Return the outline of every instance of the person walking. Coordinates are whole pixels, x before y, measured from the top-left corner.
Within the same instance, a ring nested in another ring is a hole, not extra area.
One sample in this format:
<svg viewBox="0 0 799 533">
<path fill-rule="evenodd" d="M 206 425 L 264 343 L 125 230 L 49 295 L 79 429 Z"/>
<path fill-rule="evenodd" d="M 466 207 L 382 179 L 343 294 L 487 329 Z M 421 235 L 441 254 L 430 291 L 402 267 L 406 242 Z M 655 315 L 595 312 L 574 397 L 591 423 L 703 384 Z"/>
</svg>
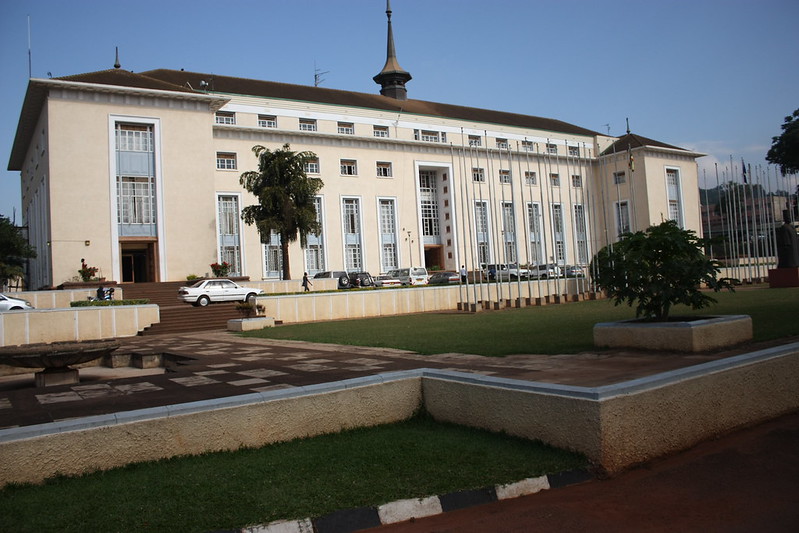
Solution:
<svg viewBox="0 0 799 533">
<path fill-rule="evenodd" d="M 462 265 L 460 269 L 460 275 L 461 281 L 462 283 L 466 283 L 467 279 L 467 270 L 465 266 L 466 265 Z"/>
<path fill-rule="evenodd" d="M 303 276 L 302 283 L 302 287 L 304 288 L 304 292 L 308 292 L 310 290 L 308 285 L 312 286 L 312 284 L 309 279 L 306 271 Z"/>
</svg>

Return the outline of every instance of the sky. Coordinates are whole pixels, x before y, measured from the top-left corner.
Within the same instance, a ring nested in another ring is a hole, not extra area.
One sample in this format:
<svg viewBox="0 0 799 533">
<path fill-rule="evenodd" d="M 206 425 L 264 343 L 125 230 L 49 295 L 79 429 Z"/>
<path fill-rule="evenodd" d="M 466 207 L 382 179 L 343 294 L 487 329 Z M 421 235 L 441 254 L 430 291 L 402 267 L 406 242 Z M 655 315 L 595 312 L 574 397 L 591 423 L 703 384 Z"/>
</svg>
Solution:
<svg viewBox="0 0 799 533">
<path fill-rule="evenodd" d="M 766 168 L 765 156 L 785 117 L 799 107 L 799 0 L 394 0 L 392 21 L 399 64 L 414 77 L 407 85 L 409 98 L 553 118 L 616 137 L 625 133 L 628 118 L 632 133 L 709 155 L 700 159 L 700 186 L 715 186 L 715 163 L 723 171 L 731 159 Z M 22 222 L 19 172 L 6 171 L 29 77 L 48 78 L 112 69 L 117 46 L 122 68 L 136 72 L 161 68 L 185 70 L 313 86 L 315 73 L 320 73 L 323 87 L 377 94 L 380 88 L 371 78 L 381 70 L 386 58 L 386 4 L 384 0 L 138 0 L 132 3 L 89 0 L 0 0 L 0 97 L 7 109 L 0 119 L 0 214 Z"/>
</svg>

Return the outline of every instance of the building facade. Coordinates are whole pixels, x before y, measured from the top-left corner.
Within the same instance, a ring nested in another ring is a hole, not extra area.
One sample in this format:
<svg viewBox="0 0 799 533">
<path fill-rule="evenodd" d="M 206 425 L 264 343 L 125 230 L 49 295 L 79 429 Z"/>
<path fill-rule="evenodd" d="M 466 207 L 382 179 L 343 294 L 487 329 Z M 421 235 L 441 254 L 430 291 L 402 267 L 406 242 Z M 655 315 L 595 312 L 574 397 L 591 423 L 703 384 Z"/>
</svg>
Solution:
<svg viewBox="0 0 799 533">
<path fill-rule="evenodd" d="M 375 274 L 407 266 L 476 270 L 489 263 L 588 264 L 593 253 L 626 231 L 640 230 L 666 219 L 677 219 L 681 226 L 701 233 L 696 158 L 704 155 L 632 134 L 614 138 L 558 120 L 408 99 L 404 84 L 411 76 L 400 68 L 394 54 L 389 12 L 388 61 L 378 77 L 382 94 L 370 94 L 164 69 L 133 73 L 119 68 L 55 79 L 30 79 L 8 169 L 21 171 L 23 217 L 38 257 L 30 262 L 28 287 L 56 286 L 75 277 L 82 261 L 100 269 L 99 276 L 120 282 L 183 280 L 189 275 L 210 275 L 210 263 L 228 261 L 232 274 L 258 279 L 279 278 L 282 270 L 279 238 L 263 238 L 240 218 L 242 208 L 256 200 L 239 185 L 240 173 L 256 169 L 255 144 L 275 150 L 288 143 L 293 151 L 313 151 L 318 157 L 305 170 L 325 183 L 316 200 L 322 233 L 311 236 L 305 249 L 294 242 L 290 249 L 291 278 L 326 270 L 368 271 Z"/>
</svg>

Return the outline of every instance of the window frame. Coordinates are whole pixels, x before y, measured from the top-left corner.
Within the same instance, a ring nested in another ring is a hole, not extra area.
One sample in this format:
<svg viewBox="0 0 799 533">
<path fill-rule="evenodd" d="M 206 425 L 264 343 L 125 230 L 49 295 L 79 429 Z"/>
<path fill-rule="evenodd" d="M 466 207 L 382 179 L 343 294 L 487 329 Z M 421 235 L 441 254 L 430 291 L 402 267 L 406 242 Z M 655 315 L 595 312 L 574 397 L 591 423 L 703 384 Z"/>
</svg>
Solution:
<svg viewBox="0 0 799 533">
<path fill-rule="evenodd" d="M 356 159 L 340 159 L 340 175 L 345 176 L 358 176 L 358 165 Z"/>
<path fill-rule="evenodd" d="M 238 170 L 237 163 L 237 154 L 234 152 L 216 152 L 216 169 L 224 171 L 233 171 Z M 220 165 L 221 161 L 232 162 L 232 167 L 226 164 Z"/>
</svg>

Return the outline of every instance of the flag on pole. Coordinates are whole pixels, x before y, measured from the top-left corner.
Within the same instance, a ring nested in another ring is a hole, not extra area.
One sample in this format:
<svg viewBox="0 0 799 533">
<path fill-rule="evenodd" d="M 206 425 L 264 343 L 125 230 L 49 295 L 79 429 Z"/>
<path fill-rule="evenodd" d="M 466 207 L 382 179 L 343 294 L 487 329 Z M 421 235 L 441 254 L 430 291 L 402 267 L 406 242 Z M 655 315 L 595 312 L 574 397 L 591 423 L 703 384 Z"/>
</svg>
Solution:
<svg viewBox="0 0 799 533">
<path fill-rule="evenodd" d="M 634 165 L 634 157 L 632 153 L 630 145 L 628 143 L 628 166 L 631 172 L 635 172 Z"/>
<path fill-rule="evenodd" d="M 746 166 L 742 157 L 742 165 L 743 179 L 743 183 L 746 184 L 748 183 L 747 179 L 747 175 Z"/>
</svg>

